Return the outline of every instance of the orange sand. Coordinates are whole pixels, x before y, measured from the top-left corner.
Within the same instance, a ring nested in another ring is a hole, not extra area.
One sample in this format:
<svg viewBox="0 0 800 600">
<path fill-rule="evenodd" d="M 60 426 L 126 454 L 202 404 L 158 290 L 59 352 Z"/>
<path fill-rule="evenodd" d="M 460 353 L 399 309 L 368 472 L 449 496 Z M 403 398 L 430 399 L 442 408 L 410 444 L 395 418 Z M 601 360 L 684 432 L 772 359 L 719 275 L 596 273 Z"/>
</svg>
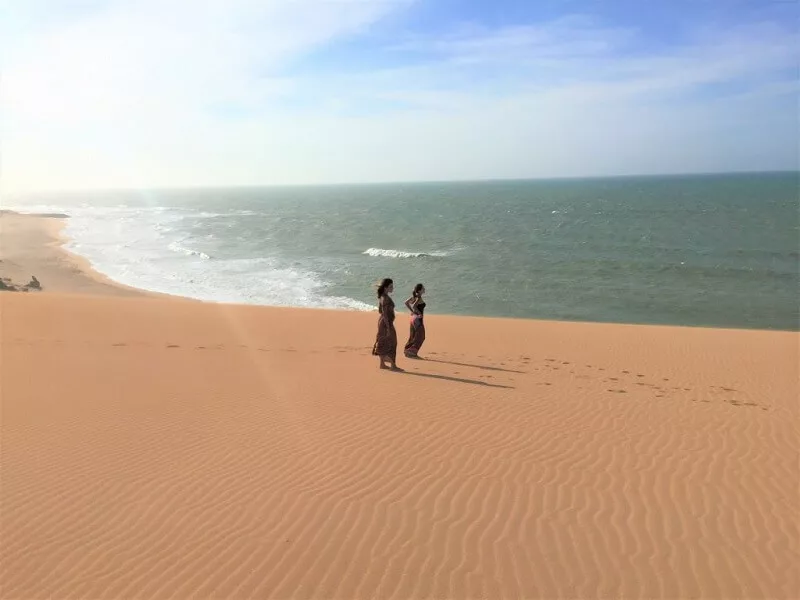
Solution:
<svg viewBox="0 0 800 600">
<path fill-rule="evenodd" d="M 800 596 L 798 524 L 798 333 L 457 318 L 430 314 L 424 362 L 400 361 L 407 374 L 379 371 L 371 350 L 376 314 L 206 304 L 169 298 L 83 296 L 45 293 L 0 293 L 0 391 L 2 403 L 0 494 L 0 597 L 5 598 L 790 598 Z M 398 320 L 401 341 L 405 337 L 405 319 Z"/>
</svg>

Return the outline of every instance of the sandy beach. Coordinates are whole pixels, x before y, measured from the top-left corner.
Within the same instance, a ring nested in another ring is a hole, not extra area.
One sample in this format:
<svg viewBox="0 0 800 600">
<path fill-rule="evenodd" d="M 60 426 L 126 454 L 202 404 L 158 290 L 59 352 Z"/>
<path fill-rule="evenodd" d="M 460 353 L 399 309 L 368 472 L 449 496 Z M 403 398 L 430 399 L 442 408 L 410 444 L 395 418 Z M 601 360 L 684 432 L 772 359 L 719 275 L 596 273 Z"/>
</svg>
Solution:
<svg viewBox="0 0 800 600">
<path fill-rule="evenodd" d="M 800 596 L 798 369 L 798 333 L 454 317 L 429 314 L 423 361 L 399 360 L 406 373 L 381 372 L 370 353 L 378 314 L 211 304 L 143 293 L 111 283 L 61 247 L 63 219 L 3 214 L 0 218 L 0 275 L 20 282 L 37 275 L 42 292 L 0 292 L 0 390 L 2 413 L 0 468 L 0 597 L 5 598 L 795 598 Z M 405 340 L 407 321 L 401 314 L 397 334 Z"/>
<path fill-rule="evenodd" d="M 23 285 L 34 275 L 45 284 L 46 290 L 51 292 L 108 296 L 141 296 L 153 294 L 119 284 L 92 269 L 88 261 L 64 248 L 64 244 L 67 240 L 63 233 L 68 215 L 30 215 L 0 210 L 0 277 L 11 280 L 14 284 Z"/>
</svg>

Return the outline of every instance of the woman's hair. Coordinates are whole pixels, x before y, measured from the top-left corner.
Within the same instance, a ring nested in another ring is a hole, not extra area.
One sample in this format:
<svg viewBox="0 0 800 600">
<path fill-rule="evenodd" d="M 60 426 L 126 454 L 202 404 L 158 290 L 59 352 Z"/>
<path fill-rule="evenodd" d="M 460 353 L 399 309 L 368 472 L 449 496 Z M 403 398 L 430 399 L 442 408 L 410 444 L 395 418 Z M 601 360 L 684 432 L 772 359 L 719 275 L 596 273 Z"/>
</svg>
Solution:
<svg viewBox="0 0 800 600">
<path fill-rule="evenodd" d="M 417 283 L 414 287 L 412 293 L 412 297 L 416 298 L 420 296 L 420 292 L 424 289 L 424 285 L 421 283 Z"/>
<path fill-rule="evenodd" d="M 393 285 L 393 280 L 389 278 L 384 278 L 378 286 L 377 291 L 377 296 L 379 299 L 385 295 L 386 288 Z"/>
</svg>

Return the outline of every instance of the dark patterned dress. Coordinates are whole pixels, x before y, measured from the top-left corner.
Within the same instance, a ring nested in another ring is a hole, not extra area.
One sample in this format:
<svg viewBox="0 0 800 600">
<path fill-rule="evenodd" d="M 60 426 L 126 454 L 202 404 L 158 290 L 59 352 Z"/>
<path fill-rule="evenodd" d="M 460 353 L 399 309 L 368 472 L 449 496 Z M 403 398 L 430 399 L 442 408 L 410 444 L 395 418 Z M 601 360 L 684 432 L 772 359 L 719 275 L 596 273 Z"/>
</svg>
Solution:
<svg viewBox="0 0 800 600">
<path fill-rule="evenodd" d="M 404 352 L 407 357 L 417 357 L 419 351 L 424 343 L 425 339 L 424 310 L 426 305 L 424 301 L 420 301 L 414 307 L 414 312 L 411 316 L 409 339 L 404 348 Z"/>
<path fill-rule="evenodd" d="M 389 296 L 383 295 L 380 300 L 378 307 L 380 315 L 378 323 L 378 330 L 374 347 L 373 348 L 372 355 L 387 357 L 394 361 L 396 360 L 397 344 L 397 336 L 394 324 L 395 316 L 395 305 L 393 300 Z"/>
</svg>

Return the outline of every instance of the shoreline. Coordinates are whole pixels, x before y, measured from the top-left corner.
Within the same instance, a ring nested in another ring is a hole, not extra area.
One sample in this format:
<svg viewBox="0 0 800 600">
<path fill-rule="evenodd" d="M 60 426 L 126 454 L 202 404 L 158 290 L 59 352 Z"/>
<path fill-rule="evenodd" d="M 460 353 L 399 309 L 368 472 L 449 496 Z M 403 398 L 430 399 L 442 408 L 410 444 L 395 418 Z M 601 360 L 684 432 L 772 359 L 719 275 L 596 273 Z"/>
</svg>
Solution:
<svg viewBox="0 0 800 600">
<path fill-rule="evenodd" d="M 141 297 L 153 295 L 149 292 L 119 283 L 95 270 L 87 259 L 67 249 L 66 244 L 70 241 L 64 232 L 66 215 L 46 214 L 27 214 L 4 210 L 0 214 L 0 275 L 18 283 L 34 274 L 42 284 L 42 292 L 56 292 L 63 293 Z"/>
<path fill-rule="evenodd" d="M 66 248 L 71 239 L 64 232 L 69 215 L 23 213 L 7 210 L 0 210 L 0 230 L 4 235 L 0 236 L 0 277 L 9 277 L 15 283 L 21 283 L 23 268 L 10 266 L 15 262 L 23 264 L 32 275 L 36 275 L 42 283 L 44 292 L 56 291 L 60 293 L 182 299 L 186 301 L 231 306 L 254 306 L 339 312 L 375 312 L 340 308 L 266 305 L 203 300 L 192 297 L 153 291 L 121 283 L 95 269 L 88 259 Z M 589 324 L 615 326 L 698 329 L 703 330 L 799 333 L 800 329 L 766 329 L 754 327 L 721 327 L 701 325 L 635 322 L 543 319 L 520 317 L 433 313 L 437 318 L 486 319 L 501 321 L 572 324 Z M 22 245 L 23 251 L 10 259 L 6 258 L 9 248 Z M 46 272 L 51 278 L 55 274 L 56 285 L 52 286 L 36 272 Z"/>
<path fill-rule="evenodd" d="M 42 284 L 42 290 L 35 292 L 130 297 L 175 297 L 124 284 L 116 281 L 95 269 L 88 259 L 70 250 L 66 246 L 71 240 L 64 232 L 69 214 L 30 214 L 0 209 L 0 276 L 9 279 L 17 285 L 34 274 Z"/>
</svg>

